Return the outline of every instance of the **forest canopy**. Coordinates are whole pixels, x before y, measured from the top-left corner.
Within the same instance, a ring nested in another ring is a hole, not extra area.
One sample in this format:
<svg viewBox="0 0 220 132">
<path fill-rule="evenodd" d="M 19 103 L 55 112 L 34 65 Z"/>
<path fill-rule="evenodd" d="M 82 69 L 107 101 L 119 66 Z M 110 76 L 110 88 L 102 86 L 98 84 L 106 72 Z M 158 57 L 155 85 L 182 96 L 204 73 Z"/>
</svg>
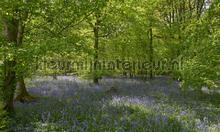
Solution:
<svg viewBox="0 0 220 132">
<path fill-rule="evenodd" d="M 34 99 L 28 92 L 26 88 L 25 80 L 34 76 L 53 76 L 54 80 L 58 75 L 75 76 L 84 79 L 91 80 L 98 85 L 100 80 L 104 77 L 117 77 L 140 78 L 144 80 L 152 79 L 159 76 L 168 76 L 180 82 L 181 90 L 195 90 L 200 91 L 205 87 L 212 90 L 220 89 L 220 1 L 218 0 L 0 0 L 0 28 L 1 32 L 0 37 L 0 93 L 2 109 L 8 112 L 14 112 L 14 100 L 25 102 Z"/>
</svg>

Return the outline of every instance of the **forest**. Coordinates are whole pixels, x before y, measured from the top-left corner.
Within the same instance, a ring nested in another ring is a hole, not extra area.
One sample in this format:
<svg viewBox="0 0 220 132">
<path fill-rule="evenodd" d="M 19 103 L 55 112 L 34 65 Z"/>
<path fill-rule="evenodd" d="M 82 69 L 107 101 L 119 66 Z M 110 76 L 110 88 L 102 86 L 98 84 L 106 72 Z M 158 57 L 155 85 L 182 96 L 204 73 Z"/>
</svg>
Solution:
<svg viewBox="0 0 220 132">
<path fill-rule="evenodd" d="M 220 132 L 220 0 L 215 0 L 0 0 L 0 132 L 201 132 Z"/>
</svg>

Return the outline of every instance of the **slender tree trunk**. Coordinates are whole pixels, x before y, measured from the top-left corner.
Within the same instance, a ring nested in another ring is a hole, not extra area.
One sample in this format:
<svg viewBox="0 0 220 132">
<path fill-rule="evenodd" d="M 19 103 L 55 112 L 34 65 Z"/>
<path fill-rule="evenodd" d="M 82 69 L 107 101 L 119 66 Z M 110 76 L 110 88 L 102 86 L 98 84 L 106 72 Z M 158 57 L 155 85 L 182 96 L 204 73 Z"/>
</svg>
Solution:
<svg viewBox="0 0 220 132">
<path fill-rule="evenodd" d="M 99 78 L 97 74 L 98 68 L 99 58 L 98 60 L 99 56 L 98 57 L 99 53 L 98 54 L 99 47 L 99 28 L 100 20 L 99 22 L 99 17 L 97 14 L 96 18 L 96 22 L 94 28 L 94 40 L 95 38 L 94 43 L 94 48 L 95 52 L 94 57 L 94 74 L 93 81 L 96 85 L 97 84 L 99 83 L 98 78 Z"/>
<path fill-rule="evenodd" d="M 53 74 L 53 76 L 52 74 L 53 80 L 57 80 L 57 74 Z"/>
<path fill-rule="evenodd" d="M 150 68 L 150 79 L 153 79 L 153 70 L 154 66 L 153 57 L 154 52 L 153 51 L 153 32 L 152 27 L 150 27 L 149 32 L 149 41 L 150 39 L 149 44 L 149 52 L 150 50 L 149 54 Z"/>
</svg>

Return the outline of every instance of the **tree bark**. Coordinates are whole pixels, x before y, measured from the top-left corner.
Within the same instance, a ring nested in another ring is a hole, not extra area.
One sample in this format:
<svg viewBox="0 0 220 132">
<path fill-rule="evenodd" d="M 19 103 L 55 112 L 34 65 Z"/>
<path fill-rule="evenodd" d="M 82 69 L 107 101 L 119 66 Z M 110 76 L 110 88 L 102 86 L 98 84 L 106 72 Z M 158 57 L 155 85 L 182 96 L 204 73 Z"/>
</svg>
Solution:
<svg viewBox="0 0 220 132">
<path fill-rule="evenodd" d="M 5 60 L 3 66 L 4 64 L 3 75 L 3 85 L 2 89 L 3 93 L 2 92 L 3 96 L 4 110 L 5 110 L 10 113 L 13 112 L 14 112 L 14 104 L 13 106 L 14 93 L 16 85 L 16 75 L 14 70 L 15 62 L 16 61 L 11 61 Z"/>
<path fill-rule="evenodd" d="M 26 87 L 23 76 L 21 77 L 17 80 L 17 89 L 16 94 L 15 101 L 19 101 L 23 103 L 25 102 L 29 102 L 34 100 L 36 98 L 32 96 L 28 93 L 28 92 L 26 88 Z"/>
<path fill-rule="evenodd" d="M 17 91 L 15 99 L 17 101 L 23 102 L 27 102 L 32 100 L 35 99 L 31 96 L 30 95 L 27 90 L 25 85 L 23 73 L 21 73 L 18 78 L 17 83 L 18 84 Z M 22 20 L 18 20 L 17 29 L 16 42 L 18 47 L 22 46 L 23 40 L 24 31 L 25 27 Z M 22 63 L 21 61 L 20 63 Z"/>
<path fill-rule="evenodd" d="M 99 80 L 99 78 L 97 74 L 99 59 L 98 60 L 99 56 L 98 57 L 99 53 L 98 54 L 99 47 L 99 28 L 100 20 L 99 22 L 99 17 L 96 13 L 96 22 L 94 26 L 94 40 L 95 38 L 94 43 L 94 48 L 95 52 L 94 57 L 94 73 L 93 82 L 96 84 L 100 83 L 99 82 L 98 78 Z"/>
<path fill-rule="evenodd" d="M 14 110 L 13 102 L 15 89 L 16 85 L 16 73 L 14 67 L 15 69 L 16 63 L 15 58 L 14 56 L 9 59 L 6 56 L 7 53 L 4 53 L 3 74 L 3 86 L 2 86 L 4 109 L 5 110 L 9 112 L 13 112 Z M 14 18 L 13 19 L 3 18 L 4 31 L 3 31 L 5 39 L 9 42 L 15 44 L 11 47 L 16 48 L 17 44 L 18 22 L 18 20 Z"/>
<path fill-rule="evenodd" d="M 154 52 L 153 51 L 153 32 L 152 27 L 150 27 L 149 32 L 149 41 L 150 39 L 149 44 L 149 54 L 150 68 L 150 79 L 153 79 L 153 70 L 154 66 L 153 57 Z"/>
</svg>

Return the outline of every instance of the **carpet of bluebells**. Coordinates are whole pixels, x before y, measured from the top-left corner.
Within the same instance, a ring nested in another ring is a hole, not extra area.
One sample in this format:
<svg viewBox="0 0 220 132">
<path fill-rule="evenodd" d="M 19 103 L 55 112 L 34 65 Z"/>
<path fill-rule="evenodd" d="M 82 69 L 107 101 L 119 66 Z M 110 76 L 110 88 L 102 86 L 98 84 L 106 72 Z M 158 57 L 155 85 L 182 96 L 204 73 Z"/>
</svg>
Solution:
<svg viewBox="0 0 220 132">
<path fill-rule="evenodd" d="M 92 83 L 92 82 L 81 79 L 75 77 L 59 76 L 56 81 L 49 77 L 36 77 L 28 81 L 27 85 L 30 93 L 39 97 L 35 102 L 23 104 L 16 102 L 16 116 L 14 121 L 9 130 L 17 132 L 29 132 L 33 131 L 38 132 L 117 132 L 176 132 L 201 131 L 206 132 L 210 131 L 216 132 L 220 132 L 220 99 L 219 95 L 198 93 L 193 91 L 182 92 L 179 86 L 179 82 L 173 80 L 168 77 L 158 77 L 153 80 L 149 81 L 137 79 L 115 78 L 103 78 L 98 86 Z M 118 92 L 107 92 L 111 87 L 115 87 Z"/>
</svg>

